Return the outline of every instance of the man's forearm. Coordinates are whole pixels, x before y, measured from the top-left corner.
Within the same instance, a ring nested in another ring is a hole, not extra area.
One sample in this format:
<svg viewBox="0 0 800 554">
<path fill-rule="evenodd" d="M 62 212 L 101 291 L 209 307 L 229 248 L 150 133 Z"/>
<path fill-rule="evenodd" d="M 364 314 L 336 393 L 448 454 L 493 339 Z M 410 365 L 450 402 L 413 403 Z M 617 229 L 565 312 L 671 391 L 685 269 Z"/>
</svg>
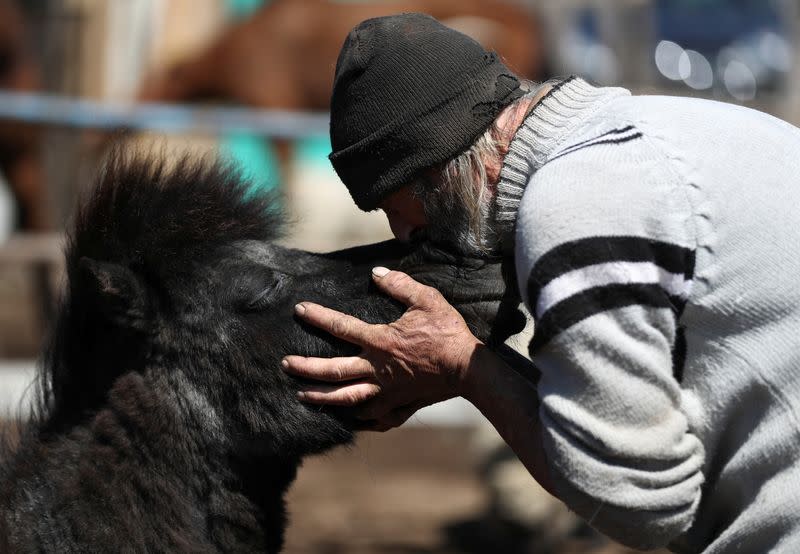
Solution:
<svg viewBox="0 0 800 554">
<path fill-rule="evenodd" d="M 543 448 L 541 427 L 539 417 L 539 403 L 536 389 L 528 380 L 508 366 L 499 356 L 484 346 L 479 346 L 475 351 L 470 364 L 463 378 L 463 397 L 470 401 L 492 424 L 539 484 L 549 492 L 555 496 Z"/>
</svg>

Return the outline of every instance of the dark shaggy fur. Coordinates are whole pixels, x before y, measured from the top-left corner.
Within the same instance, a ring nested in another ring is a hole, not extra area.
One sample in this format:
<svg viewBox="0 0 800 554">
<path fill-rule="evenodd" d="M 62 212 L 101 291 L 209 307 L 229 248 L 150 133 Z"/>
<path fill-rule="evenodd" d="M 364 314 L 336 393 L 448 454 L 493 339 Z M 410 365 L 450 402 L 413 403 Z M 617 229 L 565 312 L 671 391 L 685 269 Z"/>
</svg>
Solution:
<svg viewBox="0 0 800 554">
<path fill-rule="evenodd" d="M 283 497 L 303 457 L 351 440 L 353 427 L 346 413 L 305 406 L 294 398 L 298 383 L 278 369 L 284 354 L 333 355 L 354 352 L 354 348 L 301 325 L 292 317 L 292 305 L 302 299 L 317 301 L 373 322 L 393 320 L 403 308 L 374 291 L 368 269 L 377 263 L 405 269 L 423 281 L 439 286 L 463 312 L 479 336 L 486 338 L 504 288 L 498 264 L 476 260 L 459 260 L 428 248 L 410 252 L 393 241 L 321 256 L 275 246 L 281 220 L 269 198 L 250 195 L 236 173 L 218 164 L 183 161 L 172 171 L 148 159 L 131 159 L 118 154 L 105 167 L 91 195 L 79 210 L 67 247 L 67 289 L 42 363 L 40 401 L 17 446 L 0 457 L 0 552 L 195 552 L 280 550 L 286 519 Z"/>
</svg>

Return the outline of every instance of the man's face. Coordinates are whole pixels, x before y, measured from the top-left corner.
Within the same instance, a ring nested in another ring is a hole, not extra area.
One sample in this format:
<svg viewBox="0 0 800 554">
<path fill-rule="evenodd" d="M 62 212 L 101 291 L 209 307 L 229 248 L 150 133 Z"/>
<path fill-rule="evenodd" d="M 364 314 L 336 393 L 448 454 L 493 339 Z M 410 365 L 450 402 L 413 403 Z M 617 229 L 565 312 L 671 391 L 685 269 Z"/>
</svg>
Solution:
<svg viewBox="0 0 800 554">
<path fill-rule="evenodd" d="M 408 242 L 414 232 L 427 226 L 428 222 L 422 201 L 412 193 L 412 186 L 405 186 L 391 194 L 380 204 L 380 208 L 385 212 L 394 236 L 400 241 Z"/>
</svg>

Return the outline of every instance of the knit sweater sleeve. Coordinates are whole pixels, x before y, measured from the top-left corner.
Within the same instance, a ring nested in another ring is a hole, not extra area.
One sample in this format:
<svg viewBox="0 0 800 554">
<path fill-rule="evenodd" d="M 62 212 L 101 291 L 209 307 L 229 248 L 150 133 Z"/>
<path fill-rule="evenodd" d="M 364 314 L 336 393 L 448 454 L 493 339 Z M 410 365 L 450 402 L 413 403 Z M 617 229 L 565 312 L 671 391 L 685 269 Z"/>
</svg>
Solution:
<svg viewBox="0 0 800 554">
<path fill-rule="evenodd" d="M 542 373 L 538 388 L 544 446 L 554 484 L 562 500 L 599 530 L 621 542 L 640 549 L 665 546 L 691 526 L 700 499 L 704 453 L 687 416 L 687 399 L 680 387 L 681 342 L 680 315 L 690 295 L 694 262 L 691 215 L 679 175 L 641 136 L 631 135 L 635 140 L 572 149 L 556 155 L 533 176 L 522 200 L 517 221 L 516 261 L 521 293 L 537 324 L 529 351 Z"/>
</svg>

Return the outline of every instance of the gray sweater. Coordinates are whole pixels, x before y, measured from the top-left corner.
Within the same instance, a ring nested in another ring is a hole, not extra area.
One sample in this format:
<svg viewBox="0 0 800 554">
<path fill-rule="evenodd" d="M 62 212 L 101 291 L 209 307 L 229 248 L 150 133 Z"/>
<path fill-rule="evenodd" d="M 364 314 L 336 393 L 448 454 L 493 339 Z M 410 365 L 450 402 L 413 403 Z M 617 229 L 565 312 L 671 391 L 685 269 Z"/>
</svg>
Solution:
<svg viewBox="0 0 800 554">
<path fill-rule="evenodd" d="M 538 388 L 545 449 L 554 484 L 563 501 L 601 531 L 632 547 L 649 548 L 667 545 L 677 552 L 732 553 L 800 553 L 800 130 L 780 120 L 749 109 L 704 100 L 634 95 L 620 88 L 594 88 L 575 77 L 559 85 L 534 110 L 516 134 L 501 174 L 497 220 L 516 223 L 515 257 L 521 292 L 537 326 L 529 351 L 543 373 Z"/>
</svg>

